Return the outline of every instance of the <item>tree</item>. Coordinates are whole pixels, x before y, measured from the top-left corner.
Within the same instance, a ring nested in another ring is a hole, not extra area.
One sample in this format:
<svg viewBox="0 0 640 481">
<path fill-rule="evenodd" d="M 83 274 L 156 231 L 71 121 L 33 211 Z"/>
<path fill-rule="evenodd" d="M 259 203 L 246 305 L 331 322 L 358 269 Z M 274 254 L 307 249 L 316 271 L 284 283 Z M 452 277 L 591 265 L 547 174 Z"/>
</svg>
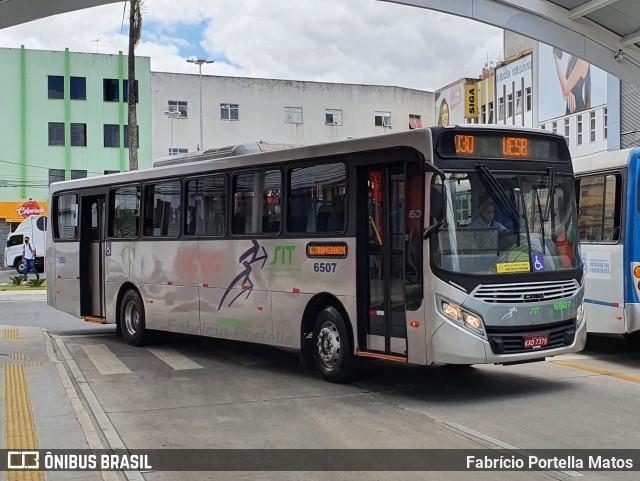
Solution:
<svg viewBox="0 0 640 481">
<path fill-rule="evenodd" d="M 129 40 L 128 63 L 128 109 L 129 163 L 129 170 L 138 170 L 138 153 L 139 143 L 137 121 L 137 90 L 135 86 L 135 50 L 140 41 L 142 32 L 142 0 L 129 0 Z"/>
</svg>

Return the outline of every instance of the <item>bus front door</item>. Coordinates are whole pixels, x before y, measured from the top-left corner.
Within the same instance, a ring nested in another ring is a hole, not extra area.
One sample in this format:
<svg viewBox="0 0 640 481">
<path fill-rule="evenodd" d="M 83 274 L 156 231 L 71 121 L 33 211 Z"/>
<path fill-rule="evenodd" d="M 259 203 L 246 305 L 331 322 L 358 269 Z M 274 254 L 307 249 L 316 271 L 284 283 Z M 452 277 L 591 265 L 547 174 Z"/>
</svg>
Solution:
<svg viewBox="0 0 640 481">
<path fill-rule="evenodd" d="M 80 268 L 81 314 L 86 320 L 94 322 L 104 322 L 105 316 L 104 288 L 105 224 L 105 196 L 92 196 L 90 197 L 82 197 L 81 214 L 80 257 Z"/>
<path fill-rule="evenodd" d="M 366 332 L 359 331 L 360 346 L 366 345 L 366 352 L 406 357 L 407 353 L 407 336 L 405 306 L 405 208 L 405 164 L 386 167 L 362 170 L 360 177 L 358 214 L 360 227 L 359 260 L 358 283 L 362 289 L 359 293 L 360 303 L 360 319 L 359 326 L 366 328 Z"/>
</svg>

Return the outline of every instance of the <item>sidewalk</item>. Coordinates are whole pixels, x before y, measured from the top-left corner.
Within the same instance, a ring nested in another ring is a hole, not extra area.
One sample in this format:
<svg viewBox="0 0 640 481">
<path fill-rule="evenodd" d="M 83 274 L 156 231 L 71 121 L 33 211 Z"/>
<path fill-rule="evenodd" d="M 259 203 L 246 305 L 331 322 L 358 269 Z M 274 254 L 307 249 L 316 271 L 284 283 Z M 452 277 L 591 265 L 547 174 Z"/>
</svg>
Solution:
<svg viewBox="0 0 640 481">
<path fill-rule="evenodd" d="M 78 395 L 75 387 L 60 354 L 56 354 L 52 340 L 44 329 L 32 327 L 22 327 L 0 326 L 0 362 L 4 386 L 2 398 L 5 407 L 3 419 L 4 423 L 4 449 L 83 449 L 96 448 L 97 431 L 91 416 L 83 406 L 83 400 Z M 13 479 L 30 479 L 46 481 L 70 481 L 74 480 L 99 481 L 122 478 L 115 473 L 81 472 L 34 472 L 27 473 L 12 472 Z M 30 478 L 14 477 L 19 474 L 30 474 Z"/>
<path fill-rule="evenodd" d="M 47 301 L 47 290 L 23 290 L 21 291 L 0 291 L 0 301 Z"/>
</svg>

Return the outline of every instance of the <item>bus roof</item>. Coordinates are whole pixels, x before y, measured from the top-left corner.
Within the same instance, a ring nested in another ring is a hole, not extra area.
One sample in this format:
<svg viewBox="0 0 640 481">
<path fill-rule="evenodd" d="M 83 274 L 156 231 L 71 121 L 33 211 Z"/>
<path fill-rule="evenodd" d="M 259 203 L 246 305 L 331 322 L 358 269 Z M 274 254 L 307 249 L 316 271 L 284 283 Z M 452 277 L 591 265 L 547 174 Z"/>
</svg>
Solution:
<svg viewBox="0 0 640 481">
<path fill-rule="evenodd" d="M 140 170 L 51 183 L 50 193 L 65 190 L 93 187 L 130 182 L 135 182 L 178 175 L 196 175 L 220 169 L 243 169 L 259 165 L 265 165 L 298 160 L 302 162 L 311 159 L 399 147 L 408 147 L 413 148 L 422 153 L 427 160 L 431 160 L 431 133 L 429 129 L 415 129 L 391 134 L 297 147 L 281 150 L 263 151 L 241 155 L 209 158 L 207 151 L 201 153 L 202 159 L 195 158 L 191 160 L 173 165 L 166 165 Z"/>
<path fill-rule="evenodd" d="M 596 171 L 602 171 L 619 167 L 627 166 L 631 154 L 636 148 L 621 149 L 623 150 L 601 152 L 574 159 L 573 160 L 574 172 L 577 174 Z"/>
</svg>

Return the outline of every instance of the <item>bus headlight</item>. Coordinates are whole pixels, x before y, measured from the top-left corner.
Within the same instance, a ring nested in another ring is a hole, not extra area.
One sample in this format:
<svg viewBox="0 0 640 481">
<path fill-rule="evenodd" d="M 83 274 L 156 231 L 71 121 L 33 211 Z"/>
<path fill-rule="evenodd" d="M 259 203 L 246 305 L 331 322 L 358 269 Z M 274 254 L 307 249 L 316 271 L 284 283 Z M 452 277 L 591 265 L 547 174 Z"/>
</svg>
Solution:
<svg viewBox="0 0 640 481">
<path fill-rule="evenodd" d="M 577 309 L 576 320 L 576 328 L 580 327 L 584 319 L 584 304 L 585 303 L 581 302 Z"/>
<path fill-rule="evenodd" d="M 444 316 L 460 325 L 470 331 L 485 338 L 485 334 L 482 317 L 477 314 L 470 312 L 451 302 L 440 299 L 438 302 L 438 306 L 441 312 Z"/>
</svg>

